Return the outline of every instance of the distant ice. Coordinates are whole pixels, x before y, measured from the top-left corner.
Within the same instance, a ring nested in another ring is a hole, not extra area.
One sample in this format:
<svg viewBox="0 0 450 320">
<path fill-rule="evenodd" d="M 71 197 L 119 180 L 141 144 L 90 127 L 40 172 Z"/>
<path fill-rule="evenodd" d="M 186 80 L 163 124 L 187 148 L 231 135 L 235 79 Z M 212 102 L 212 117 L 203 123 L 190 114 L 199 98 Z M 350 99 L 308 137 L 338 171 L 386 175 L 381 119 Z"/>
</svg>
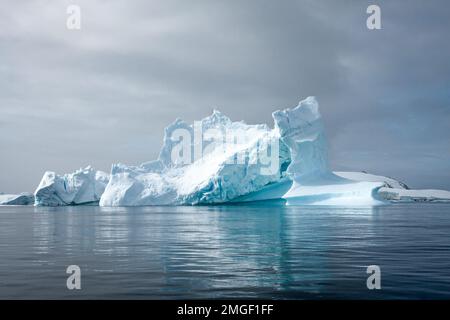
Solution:
<svg viewBox="0 0 450 320">
<path fill-rule="evenodd" d="M 32 205 L 34 202 L 34 198 L 33 194 L 28 193 L 16 194 L 5 194 L 1 193 L 0 196 L 0 205 Z"/>
<path fill-rule="evenodd" d="M 86 167 L 85 169 L 81 169 L 73 173 L 63 175 L 59 175 L 54 172 L 48 171 L 45 173 L 38 187 L 35 192 L 35 205 L 40 206 L 60 206 L 98 203 L 109 179 L 109 174 L 99 171 L 97 171 L 90 167 Z"/>
</svg>

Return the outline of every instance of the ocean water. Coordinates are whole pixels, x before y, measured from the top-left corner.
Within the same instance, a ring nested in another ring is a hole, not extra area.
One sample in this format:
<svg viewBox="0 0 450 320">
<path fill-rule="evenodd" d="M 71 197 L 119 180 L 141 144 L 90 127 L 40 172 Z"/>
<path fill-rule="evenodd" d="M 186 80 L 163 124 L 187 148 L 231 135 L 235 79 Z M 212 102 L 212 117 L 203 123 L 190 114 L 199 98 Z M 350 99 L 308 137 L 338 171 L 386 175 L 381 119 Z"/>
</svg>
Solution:
<svg viewBox="0 0 450 320">
<path fill-rule="evenodd" d="M 0 207 L 0 299 L 186 299 L 243 298 L 278 299 L 450 299 L 450 204 L 415 204 L 367 208 L 231 206 L 115 208 L 83 207 L 51 208 L 17 207 Z M 81 290 L 68 290 L 66 268 L 70 265 L 78 265 L 81 269 Z M 368 265 L 379 265 L 381 272 L 381 290 L 369 290 L 366 285 Z"/>
</svg>

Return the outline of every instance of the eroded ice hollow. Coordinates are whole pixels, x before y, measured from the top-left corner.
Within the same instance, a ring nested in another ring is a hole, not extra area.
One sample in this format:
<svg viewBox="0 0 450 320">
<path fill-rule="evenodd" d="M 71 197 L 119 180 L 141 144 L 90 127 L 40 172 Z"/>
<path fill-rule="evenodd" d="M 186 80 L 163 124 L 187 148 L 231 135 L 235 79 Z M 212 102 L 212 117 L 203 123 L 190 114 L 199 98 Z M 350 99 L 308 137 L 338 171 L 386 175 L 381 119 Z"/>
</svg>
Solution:
<svg viewBox="0 0 450 320">
<path fill-rule="evenodd" d="M 109 175 L 101 171 L 97 171 L 89 166 L 84 169 L 77 170 L 73 173 L 63 175 L 59 175 L 54 172 L 46 171 L 34 195 L 35 206 L 57 206 L 80 205 L 94 205 L 98 203 L 104 191 L 109 179 Z"/>
<path fill-rule="evenodd" d="M 264 124 L 258 125 L 249 125 L 242 122 L 233 122 L 219 111 L 191 125 L 178 119 L 165 129 L 164 143 L 158 159 L 138 166 L 129 166 L 122 164 L 114 164 L 109 175 L 89 167 L 61 177 L 52 171 L 46 173 L 35 193 L 35 205 L 57 206 L 62 205 L 97 204 L 105 206 L 191 205 L 259 202 L 264 201 L 282 205 L 376 205 L 389 202 L 404 201 L 450 201 L 450 192 L 435 190 L 408 190 L 407 186 L 393 179 L 359 172 L 331 172 L 329 168 L 325 133 L 317 101 L 314 97 L 307 97 L 296 108 L 273 112 L 274 126 L 273 130 Z"/>
</svg>

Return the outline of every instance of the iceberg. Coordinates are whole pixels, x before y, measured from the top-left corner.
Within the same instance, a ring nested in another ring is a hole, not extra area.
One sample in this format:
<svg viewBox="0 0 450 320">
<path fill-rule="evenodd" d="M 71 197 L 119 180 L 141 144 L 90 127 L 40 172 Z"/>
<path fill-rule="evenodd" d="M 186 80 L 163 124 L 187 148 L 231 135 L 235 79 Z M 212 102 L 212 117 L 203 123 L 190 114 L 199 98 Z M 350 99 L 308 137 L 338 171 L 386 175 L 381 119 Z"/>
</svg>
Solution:
<svg viewBox="0 0 450 320">
<path fill-rule="evenodd" d="M 410 190 L 406 184 L 392 178 L 360 172 L 332 172 L 328 162 L 326 136 L 317 101 L 314 97 L 308 97 L 292 109 L 278 110 L 272 114 L 274 125 L 273 129 L 264 124 L 250 125 L 242 121 L 234 122 L 217 110 L 207 117 L 190 125 L 179 118 L 166 128 L 162 147 L 157 159 L 137 166 L 130 166 L 123 164 L 113 164 L 110 175 L 90 167 L 60 176 L 53 172 L 46 172 L 34 195 L 36 206 L 57 206 L 91 204 L 103 206 L 195 205 L 212 204 L 233 204 L 265 201 L 281 205 L 377 205 L 395 202 L 428 201 L 450 201 L 450 192 L 437 190 Z"/>
<path fill-rule="evenodd" d="M 184 205 L 213 204 L 228 202 L 242 195 L 257 191 L 270 184 L 279 182 L 284 176 L 290 161 L 289 149 L 283 144 L 279 144 L 278 132 L 270 129 L 265 125 L 248 125 L 243 122 L 233 122 L 218 111 L 214 111 L 212 115 L 190 125 L 178 119 L 165 130 L 164 144 L 157 160 L 134 167 L 119 164 L 113 165 L 109 182 L 100 201 L 100 206 Z"/>
<path fill-rule="evenodd" d="M 34 202 L 34 198 L 33 194 L 28 193 L 14 194 L 6 194 L 0 193 L 0 205 L 32 205 Z"/>
<path fill-rule="evenodd" d="M 109 175 L 104 172 L 95 170 L 89 166 L 84 169 L 79 169 L 73 173 L 62 175 L 62 176 L 50 171 L 46 171 L 41 181 L 34 194 L 35 202 L 35 206 L 64 206 L 68 205 L 97 204 L 109 180 Z"/>
<path fill-rule="evenodd" d="M 184 205 L 213 204 L 219 203 L 276 200 L 289 205 L 307 204 L 336 205 L 348 204 L 371 205 L 382 203 L 382 199 L 378 197 L 377 190 L 386 185 L 378 181 L 355 181 L 336 175 L 329 170 L 325 134 L 321 116 L 318 110 L 318 103 L 314 97 L 309 97 L 299 103 L 296 108 L 273 112 L 274 130 L 264 125 L 248 125 L 242 122 L 233 122 L 218 111 L 197 123 L 190 125 L 178 119 L 165 130 L 164 144 L 157 160 L 135 167 L 118 164 L 113 166 L 110 180 L 100 201 L 100 206 Z M 180 148 L 181 136 L 187 143 L 187 147 Z M 195 158 L 195 153 L 201 153 L 199 157 Z M 211 143 L 205 146 L 205 142 Z"/>
</svg>

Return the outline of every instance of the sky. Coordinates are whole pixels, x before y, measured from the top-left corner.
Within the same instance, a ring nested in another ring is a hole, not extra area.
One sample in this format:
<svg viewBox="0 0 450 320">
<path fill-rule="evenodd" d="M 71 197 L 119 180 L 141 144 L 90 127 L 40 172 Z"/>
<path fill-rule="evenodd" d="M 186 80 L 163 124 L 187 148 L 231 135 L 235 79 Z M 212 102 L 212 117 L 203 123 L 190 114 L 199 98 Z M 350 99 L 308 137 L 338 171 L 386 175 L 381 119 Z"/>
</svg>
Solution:
<svg viewBox="0 0 450 320">
<path fill-rule="evenodd" d="M 35 190 L 44 172 L 50 170 L 62 174 L 89 165 L 108 172 L 114 162 L 135 165 L 157 158 L 162 142 L 165 127 L 179 117 L 189 122 L 208 116 L 215 107 L 234 120 L 273 125 L 271 114 L 274 110 L 297 106 L 298 101 L 312 95 L 317 97 L 326 127 L 332 170 L 366 171 L 396 178 L 415 188 L 441 188 L 450 190 L 450 93 L 450 2 L 443 0 L 336 1 L 306 0 L 301 1 L 249 0 L 166 0 L 162 1 L 90 0 L 55 1 L 47 0 L 0 0 L 0 192 L 13 193 Z M 381 7 L 381 30 L 368 30 L 366 9 L 371 3 Z M 81 30 L 67 30 L 67 7 L 72 3 L 81 8 Z"/>
</svg>

